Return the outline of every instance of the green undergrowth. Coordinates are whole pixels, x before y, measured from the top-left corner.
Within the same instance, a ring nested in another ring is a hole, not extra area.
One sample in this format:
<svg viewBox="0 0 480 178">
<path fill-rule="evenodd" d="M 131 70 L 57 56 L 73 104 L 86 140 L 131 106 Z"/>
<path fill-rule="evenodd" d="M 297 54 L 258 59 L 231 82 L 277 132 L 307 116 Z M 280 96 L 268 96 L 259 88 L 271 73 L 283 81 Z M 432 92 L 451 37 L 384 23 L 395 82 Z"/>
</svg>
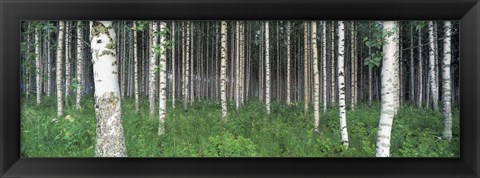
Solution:
<svg viewBox="0 0 480 178">
<path fill-rule="evenodd" d="M 347 108 L 347 125 L 350 144 L 348 149 L 341 145 L 337 107 L 329 107 L 327 113 L 320 112 L 320 134 L 313 133 L 313 107 L 309 107 L 309 120 L 304 117 L 303 103 L 288 104 L 272 102 L 270 115 L 266 114 L 264 102 L 252 101 L 247 102 L 236 112 L 234 102 L 228 102 L 228 121 L 222 122 L 220 102 L 208 100 L 196 101 L 190 105 L 188 111 L 184 111 L 182 101 L 177 101 L 175 110 L 171 105 L 171 101 L 167 101 L 166 134 L 157 137 L 158 122 L 158 113 L 150 118 L 147 98 L 141 98 L 141 113 L 135 113 L 134 99 L 122 100 L 122 117 L 128 157 L 374 157 L 380 108 L 379 103 L 369 104 L 361 104 L 354 110 Z M 93 96 L 83 98 L 81 110 L 75 110 L 73 97 L 68 99 L 68 103 L 64 109 L 64 117 L 57 118 L 56 97 L 42 97 L 42 104 L 37 105 L 34 98 L 28 99 L 22 98 L 21 111 L 21 157 L 93 157 L 95 153 L 95 117 Z M 403 104 L 395 118 L 392 131 L 391 152 L 392 157 L 459 157 L 459 107 L 453 109 L 453 138 L 451 142 L 441 139 L 442 125 L 442 113 Z"/>
</svg>

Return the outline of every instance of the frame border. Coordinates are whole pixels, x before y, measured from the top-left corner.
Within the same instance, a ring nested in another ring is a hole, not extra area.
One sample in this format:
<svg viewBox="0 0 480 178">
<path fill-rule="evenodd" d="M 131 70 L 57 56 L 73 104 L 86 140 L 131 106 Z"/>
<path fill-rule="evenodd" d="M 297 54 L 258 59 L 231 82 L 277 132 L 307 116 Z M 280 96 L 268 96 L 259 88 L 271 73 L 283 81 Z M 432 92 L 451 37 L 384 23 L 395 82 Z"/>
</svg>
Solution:
<svg viewBox="0 0 480 178">
<path fill-rule="evenodd" d="M 175 0 L 43 0 L 0 0 L 0 177 L 51 177 L 55 176 L 130 177 L 151 176 L 160 177 L 276 177 L 407 177 L 416 176 L 445 177 L 480 177 L 480 153 L 479 99 L 480 84 L 479 80 L 480 58 L 480 0 L 392 0 L 388 1 L 376 0 Z M 460 74 L 461 131 L 460 135 L 461 151 L 460 158 L 283 158 L 116 158 L 20 158 L 20 109 L 19 66 L 20 30 L 19 21 L 24 20 L 94 20 L 99 18 L 106 20 L 152 20 L 157 19 L 182 20 L 340 20 L 412 20 L 417 19 L 440 20 L 460 20 L 460 54 L 462 58 Z"/>
</svg>

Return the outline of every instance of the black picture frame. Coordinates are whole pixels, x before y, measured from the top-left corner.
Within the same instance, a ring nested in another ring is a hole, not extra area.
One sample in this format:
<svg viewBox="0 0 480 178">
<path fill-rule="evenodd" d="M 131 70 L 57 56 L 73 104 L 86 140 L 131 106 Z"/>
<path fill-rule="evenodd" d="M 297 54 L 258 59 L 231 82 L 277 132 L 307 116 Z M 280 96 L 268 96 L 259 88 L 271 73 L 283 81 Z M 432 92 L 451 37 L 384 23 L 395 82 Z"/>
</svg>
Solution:
<svg viewBox="0 0 480 178">
<path fill-rule="evenodd" d="M 301 0 L 127 0 L 0 0 L 0 42 L 0 177 L 173 177 L 341 177 L 479 177 L 480 173 L 479 153 L 480 147 L 479 126 L 480 16 L 480 5 L 479 0 Z M 428 20 L 460 20 L 460 103 L 461 107 L 460 136 L 460 158 L 283 158 L 50 158 L 20 158 L 20 20 L 98 20 L 108 20 L 274 20 L 413 20 L 417 19 Z"/>
</svg>

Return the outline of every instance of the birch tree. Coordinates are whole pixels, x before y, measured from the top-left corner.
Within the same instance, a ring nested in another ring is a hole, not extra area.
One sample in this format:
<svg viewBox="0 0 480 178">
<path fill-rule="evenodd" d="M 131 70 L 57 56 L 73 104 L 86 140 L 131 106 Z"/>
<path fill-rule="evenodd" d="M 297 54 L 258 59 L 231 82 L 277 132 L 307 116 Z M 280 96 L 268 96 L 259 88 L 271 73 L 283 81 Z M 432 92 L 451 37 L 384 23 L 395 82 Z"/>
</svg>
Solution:
<svg viewBox="0 0 480 178">
<path fill-rule="evenodd" d="M 173 20 L 172 25 L 172 32 L 171 36 L 172 44 L 172 57 L 171 61 L 172 71 L 172 108 L 175 109 L 175 79 L 176 75 L 175 70 L 175 58 L 176 60 L 175 51 L 176 42 L 175 39 L 175 23 Z"/>
<path fill-rule="evenodd" d="M 309 91 L 309 82 L 308 73 L 309 75 L 308 68 L 309 68 L 308 61 L 308 23 L 306 22 L 304 22 L 304 113 L 305 121 L 308 117 L 308 109 Z"/>
<path fill-rule="evenodd" d="M 339 113 L 340 123 L 341 135 L 342 143 L 346 148 L 349 145 L 348 136 L 346 117 L 345 100 L 345 85 L 344 64 L 344 57 L 345 53 L 344 49 L 345 43 L 345 35 L 344 22 L 339 20 L 338 25 L 338 50 L 339 54 L 337 57 L 337 71 L 338 79 L 339 107 Z"/>
<path fill-rule="evenodd" d="M 450 72 L 451 58 L 451 30 L 452 26 L 450 21 L 445 21 L 444 26 L 445 36 L 443 41 L 444 43 L 443 47 L 442 74 L 443 85 L 442 83 L 443 92 L 442 90 L 443 96 L 442 100 L 443 102 L 443 113 L 444 117 L 443 126 L 444 126 L 442 135 L 446 140 L 451 140 L 452 136 L 452 124 L 451 101 L 451 76 Z"/>
<path fill-rule="evenodd" d="M 327 82 L 327 69 L 326 65 L 327 61 L 326 55 L 327 53 L 326 44 L 326 30 L 327 26 L 326 25 L 326 21 L 323 21 L 322 43 L 322 66 L 323 86 L 322 84 L 323 90 L 322 88 L 323 94 L 323 112 L 326 113 L 327 111 L 327 86 L 326 88 Z"/>
<path fill-rule="evenodd" d="M 291 64 L 290 57 L 291 59 L 290 48 L 291 44 L 290 43 L 290 22 L 287 22 L 287 55 L 286 53 L 287 57 L 287 101 L 286 101 L 289 106 L 290 102 L 291 93 L 290 88 L 291 70 Z"/>
<path fill-rule="evenodd" d="M 36 101 L 37 105 L 41 103 L 41 79 L 40 66 L 41 68 L 40 59 L 41 55 L 40 50 L 40 33 L 39 26 L 38 26 L 36 27 L 35 28 L 35 63 L 36 67 L 35 71 L 36 81 Z"/>
<path fill-rule="evenodd" d="M 317 26 L 315 21 L 311 21 L 311 34 L 312 34 L 311 38 L 312 44 L 313 60 L 313 64 L 314 84 L 314 131 L 315 133 L 319 133 L 319 83 L 319 77 L 318 64 L 317 43 Z"/>
<path fill-rule="evenodd" d="M 265 92 L 266 110 L 269 115 L 270 113 L 270 86 L 271 82 L 270 81 L 270 59 L 269 52 L 270 48 L 269 37 L 269 21 L 265 22 Z"/>
<path fill-rule="evenodd" d="M 159 51 L 154 53 L 158 54 L 160 54 L 159 58 L 160 62 L 158 67 L 160 75 L 159 80 L 160 85 L 159 88 L 159 122 L 158 135 L 161 135 L 165 133 L 165 127 L 164 129 L 166 114 L 166 94 L 167 96 L 166 89 L 167 76 L 166 69 L 167 71 L 166 56 L 166 23 L 163 21 L 161 21 L 159 26 L 160 30 L 160 38 Z M 158 39 L 154 36 L 157 36 L 158 22 L 154 22 L 153 27 L 154 41 Z M 153 44 L 156 45 L 156 42 Z"/>
<path fill-rule="evenodd" d="M 122 124 L 121 111 L 121 104 L 118 80 L 118 68 L 115 47 L 115 31 L 113 30 L 111 21 L 90 21 L 90 27 L 91 31 L 90 33 L 93 69 L 94 74 L 95 96 L 95 110 L 97 122 L 96 138 L 96 144 L 95 157 L 127 157 L 125 142 Z"/>
<path fill-rule="evenodd" d="M 221 24 L 221 81 L 220 85 L 221 89 L 221 100 L 222 112 L 222 116 L 223 120 L 227 120 L 227 110 L 226 83 L 226 71 L 227 45 L 227 25 L 226 21 L 222 21 Z"/>
<path fill-rule="evenodd" d="M 137 23 L 135 20 L 133 23 L 133 36 L 134 42 L 133 40 L 134 54 L 134 84 L 135 102 L 135 112 L 138 113 L 140 109 L 139 108 L 139 90 L 138 71 L 138 56 L 137 37 Z"/>
<path fill-rule="evenodd" d="M 435 62 L 435 55 L 434 43 L 433 26 L 433 22 L 431 21 L 430 20 L 428 24 L 429 34 L 429 82 L 432 99 L 433 107 L 435 111 L 438 111 L 438 94 L 437 85 L 436 72 L 435 67 L 436 69 Z"/>
<path fill-rule="evenodd" d="M 77 73 L 76 78 L 77 76 L 77 81 L 78 85 L 76 89 L 76 108 L 77 110 L 81 109 L 81 101 L 83 85 L 81 85 L 83 70 L 83 40 L 83 30 L 82 23 L 83 22 L 79 21 L 77 23 L 77 55 L 76 53 L 77 61 Z"/>
<path fill-rule="evenodd" d="M 63 58 L 64 32 L 65 22 L 63 21 L 59 21 L 58 39 L 57 44 L 57 48 L 56 77 L 57 97 L 57 116 L 62 118 L 63 114 L 63 94 L 62 73 L 62 64 Z"/>
<path fill-rule="evenodd" d="M 158 32 L 158 22 L 152 20 L 149 31 L 151 39 L 152 37 L 152 42 L 150 48 L 150 57 L 149 55 L 150 61 L 149 82 L 149 114 L 151 118 L 154 114 L 155 110 L 155 91 L 156 93 L 155 87 L 156 71 L 158 67 L 161 71 L 162 65 L 158 66 L 156 65 L 157 53 L 162 51 L 161 47 L 162 43 L 161 42 L 159 46 L 157 40 Z M 160 75 L 162 75 L 162 72 L 160 72 Z M 159 92 L 162 92 L 161 88 Z M 161 95 L 160 98 L 162 98 Z M 161 110 L 160 113 L 162 113 Z M 165 67 L 167 66 L 162 66 Z M 159 133 L 160 135 L 160 130 Z"/>
<path fill-rule="evenodd" d="M 71 73 L 71 67 L 70 69 L 71 63 L 70 49 L 71 39 L 71 33 L 70 35 L 71 27 L 71 21 L 66 21 L 66 25 L 65 42 L 65 99 L 67 106 L 68 104 L 68 97 L 70 93 L 70 89 L 71 81 L 70 83 Z"/>
<path fill-rule="evenodd" d="M 395 98 L 394 88 L 397 75 L 396 76 L 394 71 L 396 66 L 394 63 L 397 61 L 398 47 L 398 31 L 396 30 L 398 26 L 397 22 L 393 21 L 384 21 L 383 24 L 383 28 L 384 34 L 388 34 L 383 38 L 385 38 L 385 42 L 383 46 L 383 59 L 381 73 L 381 98 L 382 102 L 381 107 L 381 112 L 379 124 L 378 129 L 378 133 L 376 147 L 376 157 L 390 157 L 390 148 L 391 132 L 395 110 L 395 105 L 394 96 Z"/>
</svg>

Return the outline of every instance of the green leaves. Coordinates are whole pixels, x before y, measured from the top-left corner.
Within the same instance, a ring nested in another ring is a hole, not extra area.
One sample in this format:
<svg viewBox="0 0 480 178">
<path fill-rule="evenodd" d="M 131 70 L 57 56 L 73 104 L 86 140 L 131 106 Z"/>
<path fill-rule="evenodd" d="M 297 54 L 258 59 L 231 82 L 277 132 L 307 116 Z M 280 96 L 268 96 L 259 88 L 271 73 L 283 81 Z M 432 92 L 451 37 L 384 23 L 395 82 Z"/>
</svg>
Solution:
<svg viewBox="0 0 480 178">
<path fill-rule="evenodd" d="M 422 29 L 428 25 L 427 21 L 415 21 L 414 23 L 415 27 L 415 31 L 416 30 L 418 31 Z"/>
<path fill-rule="evenodd" d="M 370 57 L 369 55 L 368 57 L 364 59 L 364 65 L 368 66 L 371 69 L 375 67 L 379 67 L 381 63 L 383 57 L 381 53 L 379 52 L 375 52 L 377 53 L 373 53 Z"/>
<path fill-rule="evenodd" d="M 131 28 L 132 30 L 137 31 L 144 31 L 148 24 L 148 22 L 142 21 L 137 21 L 135 22 L 136 24 L 136 28 L 134 27 Z"/>
</svg>

